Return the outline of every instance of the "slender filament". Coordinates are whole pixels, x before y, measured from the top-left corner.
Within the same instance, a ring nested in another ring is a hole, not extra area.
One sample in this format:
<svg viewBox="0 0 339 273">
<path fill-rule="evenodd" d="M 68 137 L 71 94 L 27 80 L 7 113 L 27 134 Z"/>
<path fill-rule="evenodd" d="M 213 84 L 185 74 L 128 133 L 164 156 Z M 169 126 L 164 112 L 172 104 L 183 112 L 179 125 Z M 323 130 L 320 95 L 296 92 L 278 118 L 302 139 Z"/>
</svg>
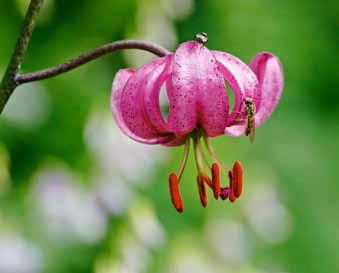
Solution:
<svg viewBox="0 0 339 273">
<path fill-rule="evenodd" d="M 199 149 L 199 141 L 200 143 L 199 137 L 194 137 L 194 143 L 193 141 L 194 147 L 194 154 L 197 170 L 199 174 L 202 173 L 204 173 L 203 167 L 203 163 L 201 161 L 201 157 Z"/>
<path fill-rule="evenodd" d="M 190 146 L 190 139 L 188 136 L 185 142 L 184 152 L 182 160 L 181 160 L 177 174 L 178 174 L 179 184 L 181 179 L 181 178 L 184 171 L 185 167 L 186 166 L 189 154 Z"/>
<path fill-rule="evenodd" d="M 225 166 L 222 161 L 220 161 L 216 153 L 215 152 L 213 147 L 209 139 L 205 134 L 204 136 L 204 141 L 208 151 L 213 159 L 214 161 L 218 163 L 222 170 L 224 175 L 227 177 L 228 175 L 228 171 L 227 171 Z"/>
<path fill-rule="evenodd" d="M 199 150 L 199 154 L 201 155 L 206 167 L 209 169 L 210 168 L 210 164 L 204 152 L 202 147 L 201 142 L 202 141 L 198 140 L 197 145 Z"/>
</svg>

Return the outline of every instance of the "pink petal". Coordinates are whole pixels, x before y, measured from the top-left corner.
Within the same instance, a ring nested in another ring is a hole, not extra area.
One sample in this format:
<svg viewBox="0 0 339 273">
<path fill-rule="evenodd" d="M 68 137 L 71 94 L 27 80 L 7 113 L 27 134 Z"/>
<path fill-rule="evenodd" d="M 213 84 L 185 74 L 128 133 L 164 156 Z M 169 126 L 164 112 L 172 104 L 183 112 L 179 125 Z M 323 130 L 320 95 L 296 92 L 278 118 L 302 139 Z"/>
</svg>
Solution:
<svg viewBox="0 0 339 273">
<path fill-rule="evenodd" d="M 121 113 L 120 105 L 121 95 L 123 88 L 130 77 L 134 74 L 135 70 L 133 69 L 122 69 L 117 72 L 113 81 L 111 96 L 111 104 L 113 115 L 114 118 L 118 126 L 121 130 L 123 132 L 127 135 L 131 133 L 130 131 L 124 122 Z"/>
<path fill-rule="evenodd" d="M 243 124 L 239 125 L 235 125 L 228 127 L 226 127 L 224 133 L 230 136 L 237 137 L 241 136 L 245 134 L 245 125 Z"/>
<path fill-rule="evenodd" d="M 145 111 L 148 117 L 150 122 L 156 130 L 163 133 L 167 133 L 169 132 L 167 124 L 164 119 L 161 112 L 159 100 L 160 91 L 162 86 L 166 80 L 170 77 L 172 65 L 173 55 L 167 55 L 159 65 L 155 66 L 152 72 L 147 79 L 141 86 L 141 92 L 143 93 L 144 105 Z"/>
<path fill-rule="evenodd" d="M 260 100 L 256 103 L 257 107 L 257 112 L 255 118 L 255 126 L 257 127 L 267 120 L 274 110 L 281 96 L 283 88 L 283 75 L 282 66 L 278 58 L 272 54 L 267 52 L 263 52 L 256 55 L 253 59 L 250 66 L 256 75 L 259 82 Z M 238 125 L 234 126 L 225 128 L 225 133 L 232 136 L 240 136 L 244 134 L 245 130 L 244 125 Z"/>
<path fill-rule="evenodd" d="M 250 68 L 238 58 L 230 54 L 223 52 L 217 51 L 213 51 L 213 54 L 219 63 L 219 69 L 223 75 L 226 81 L 231 87 L 234 94 L 234 106 L 233 110 L 228 119 L 227 126 L 231 126 L 236 124 L 244 120 L 244 98 L 246 97 L 253 98 L 256 104 L 258 104 L 260 100 L 260 95 L 258 87 L 258 81 L 256 76 Z"/>
<path fill-rule="evenodd" d="M 196 127 L 197 121 L 197 111 L 196 107 L 197 103 L 196 96 L 196 85 L 195 79 L 192 80 L 190 76 L 192 61 L 189 56 L 185 55 L 185 50 L 182 44 L 177 50 L 174 55 L 172 76 L 171 81 L 168 81 L 166 86 L 169 103 L 168 125 L 169 129 L 177 135 L 184 135 L 189 133 Z"/>
<path fill-rule="evenodd" d="M 201 44 L 195 41 L 190 41 L 180 45 L 174 54 L 172 80 L 167 84 L 167 88 L 170 105 L 168 120 L 168 128 L 178 136 L 184 135 L 189 133 L 198 126 L 202 126 L 208 136 L 215 136 L 223 133 L 226 124 L 228 111 L 228 99 L 224 84 L 222 75 L 218 70 L 218 65 L 215 59 L 209 50 Z"/>
<path fill-rule="evenodd" d="M 164 136 L 160 135 L 154 130 L 149 125 L 145 120 L 144 116 L 140 114 L 141 104 L 139 99 L 140 93 L 137 93 L 142 77 L 140 78 L 142 70 L 135 71 L 130 69 L 119 70 L 114 79 L 112 89 L 112 109 L 115 120 L 122 131 L 131 138 L 137 141 L 150 144 L 165 143 L 174 138 L 168 135 Z M 137 122 L 133 123 L 132 115 L 138 115 L 136 118 Z M 147 71 L 151 72 L 149 68 Z M 129 113 L 132 116 L 128 116 Z"/>
<path fill-rule="evenodd" d="M 283 72 L 282 65 L 278 58 L 271 53 L 267 52 L 263 52 L 256 55 L 252 60 L 250 65 L 257 77 L 259 81 L 259 86 L 261 93 L 261 100 L 260 105 L 257 111 L 256 117 L 256 127 L 257 127 L 267 120 L 267 119 L 272 113 L 276 107 L 282 93 L 284 80 L 283 76 Z"/>
</svg>

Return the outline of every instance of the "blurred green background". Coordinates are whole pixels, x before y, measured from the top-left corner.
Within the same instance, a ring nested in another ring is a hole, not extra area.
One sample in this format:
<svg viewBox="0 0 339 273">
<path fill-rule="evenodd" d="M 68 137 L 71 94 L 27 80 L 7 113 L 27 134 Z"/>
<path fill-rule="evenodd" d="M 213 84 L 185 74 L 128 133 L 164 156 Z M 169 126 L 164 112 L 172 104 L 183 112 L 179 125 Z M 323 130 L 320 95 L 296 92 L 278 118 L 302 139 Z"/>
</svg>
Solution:
<svg viewBox="0 0 339 273">
<path fill-rule="evenodd" d="M 22 67 L 27 72 L 57 64 L 105 43 L 126 38 L 137 38 L 153 41 L 174 50 L 179 43 L 192 38 L 197 32 L 204 31 L 209 35 L 208 47 L 229 52 L 248 62 L 258 51 L 271 51 L 281 58 L 285 72 L 285 89 L 279 106 L 268 122 L 258 129 L 255 143 L 251 146 L 247 138 L 219 137 L 213 141 L 218 153 L 228 167 L 236 160 L 241 160 L 245 167 L 245 194 L 234 204 L 211 200 L 207 209 L 200 207 L 195 179 L 196 172 L 191 158 L 181 186 L 186 210 L 181 216 L 171 206 L 168 190 L 167 174 L 176 170 L 183 148 L 150 147 L 130 141 L 117 130 L 110 113 L 110 87 L 115 72 L 122 67 L 136 67 L 154 56 L 138 51 L 119 52 L 103 58 L 59 77 L 22 86 L 16 90 L 0 119 L 0 273 L 62 273 L 66 272 L 125 273 L 164 272 L 306 273 L 339 272 L 339 188 L 337 171 L 339 160 L 338 19 L 339 1 L 297 0 L 243 0 L 206 1 L 182 0 L 81 0 L 46 0 Z M 4 71 L 16 40 L 28 0 L 0 1 L 0 77 Z"/>
</svg>

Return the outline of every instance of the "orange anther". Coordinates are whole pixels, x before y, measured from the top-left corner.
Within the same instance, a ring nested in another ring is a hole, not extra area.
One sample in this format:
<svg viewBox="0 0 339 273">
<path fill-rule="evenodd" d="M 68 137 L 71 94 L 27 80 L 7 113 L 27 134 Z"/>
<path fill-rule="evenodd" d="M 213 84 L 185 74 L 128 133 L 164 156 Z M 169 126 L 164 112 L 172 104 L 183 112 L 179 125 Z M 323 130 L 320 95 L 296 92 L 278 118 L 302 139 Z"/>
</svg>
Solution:
<svg viewBox="0 0 339 273">
<path fill-rule="evenodd" d="M 177 211 L 181 213 L 181 211 L 182 213 L 184 208 L 180 193 L 179 188 L 179 181 L 177 176 L 175 173 L 171 173 L 169 177 L 169 183 L 171 198 L 173 204 Z"/>
<path fill-rule="evenodd" d="M 243 186 L 243 169 L 242 164 L 238 161 L 237 160 L 234 164 L 233 169 L 233 179 L 235 182 L 233 191 L 236 198 L 239 198 L 242 192 Z"/>
<path fill-rule="evenodd" d="M 221 190 L 220 187 L 220 172 L 219 167 L 217 163 L 213 163 L 212 166 L 211 170 L 212 178 L 212 183 L 213 191 L 215 199 L 218 199 L 220 195 Z"/>
<path fill-rule="evenodd" d="M 234 193 L 235 183 L 236 185 L 234 177 L 233 172 L 231 169 L 229 172 L 229 183 L 230 181 L 229 186 L 230 190 L 229 195 L 229 199 L 232 203 L 233 202 L 237 199 Z"/>
<path fill-rule="evenodd" d="M 208 202 L 208 199 L 206 191 L 205 183 L 207 183 L 206 179 L 201 175 L 199 175 L 198 177 L 197 175 L 197 180 L 199 192 L 200 200 L 203 207 L 206 207 Z"/>
</svg>

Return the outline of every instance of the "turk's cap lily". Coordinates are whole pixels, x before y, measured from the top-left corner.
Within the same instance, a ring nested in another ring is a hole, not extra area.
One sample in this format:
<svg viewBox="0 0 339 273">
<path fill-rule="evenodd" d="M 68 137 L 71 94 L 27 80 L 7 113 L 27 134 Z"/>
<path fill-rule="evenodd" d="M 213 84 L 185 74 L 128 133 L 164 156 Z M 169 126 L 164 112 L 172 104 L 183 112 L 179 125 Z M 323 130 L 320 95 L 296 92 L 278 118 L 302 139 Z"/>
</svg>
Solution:
<svg viewBox="0 0 339 273">
<path fill-rule="evenodd" d="M 176 51 L 164 57 L 155 59 L 136 70 L 132 69 L 121 69 L 115 76 L 112 89 L 112 108 L 116 122 L 122 131 L 134 140 L 149 144 L 168 144 L 176 140 L 175 144 L 182 144 L 186 136 L 199 126 L 210 137 L 226 134 L 233 136 L 239 136 L 244 135 L 245 107 L 244 98 L 252 98 L 256 106 L 255 127 L 260 126 L 272 113 L 280 98 L 283 87 L 283 78 L 282 69 L 279 59 L 268 51 L 255 55 L 249 67 L 236 57 L 228 53 L 217 51 L 211 51 L 197 41 L 189 41 L 180 45 Z M 167 122 L 162 114 L 159 101 L 160 89 L 165 84 L 169 103 L 169 110 Z M 225 87 L 225 82 L 233 89 L 235 101 L 233 109 L 229 109 L 229 99 Z"/>
<path fill-rule="evenodd" d="M 113 82 L 111 99 L 113 115 L 120 129 L 128 136 L 136 141 L 148 144 L 160 144 L 168 146 L 176 146 L 184 144 L 189 147 L 189 138 L 193 139 L 195 153 L 198 171 L 198 185 L 202 204 L 206 206 L 204 184 L 211 186 L 215 197 L 227 198 L 234 201 L 239 196 L 235 196 L 231 186 L 236 183 L 231 172 L 239 173 L 239 168 L 232 169 L 229 175 L 230 187 L 225 189 L 213 185 L 218 184 L 215 177 L 214 182 L 204 173 L 204 165 L 209 165 L 201 148 L 200 138 L 204 138 L 207 147 L 213 161 L 219 168 L 219 164 L 208 138 L 225 134 L 236 137 L 249 134 L 252 141 L 254 137 L 254 130 L 267 120 L 274 110 L 280 98 L 283 87 L 283 78 L 282 65 L 276 56 L 268 52 L 259 53 L 254 57 L 249 66 L 236 57 L 226 52 L 210 50 L 204 45 L 207 40 L 207 35 L 203 33 L 198 35 L 196 40 L 184 42 L 174 52 L 145 64 L 138 69 L 123 69 L 118 71 Z M 189 148 L 185 148 L 185 153 L 178 172 L 170 176 L 170 184 L 173 203 L 173 193 L 178 192 L 174 185 L 178 184 L 188 156 Z M 165 86 L 169 104 L 168 118 L 163 117 L 159 101 L 160 91 Z M 230 86 L 234 95 L 234 107 L 230 110 L 230 101 L 225 84 Z M 181 198 L 176 198 L 179 211 L 183 209 Z M 213 164 L 211 168 L 213 179 Z"/>
</svg>

